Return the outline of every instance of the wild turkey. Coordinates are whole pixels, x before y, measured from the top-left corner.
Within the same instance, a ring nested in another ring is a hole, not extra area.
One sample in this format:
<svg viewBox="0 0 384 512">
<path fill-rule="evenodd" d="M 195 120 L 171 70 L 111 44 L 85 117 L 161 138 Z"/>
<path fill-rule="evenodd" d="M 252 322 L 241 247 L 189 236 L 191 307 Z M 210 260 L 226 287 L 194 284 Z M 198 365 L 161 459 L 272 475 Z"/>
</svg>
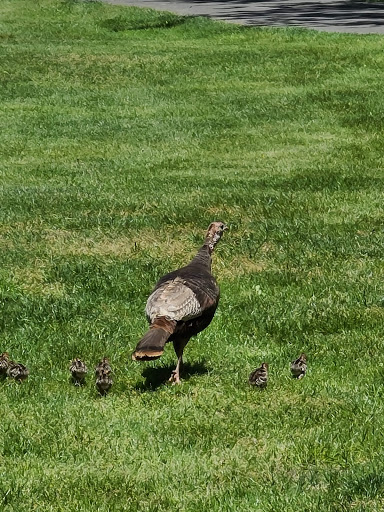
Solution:
<svg viewBox="0 0 384 512">
<path fill-rule="evenodd" d="M 267 386 L 268 378 L 268 369 L 269 367 L 268 363 L 263 362 L 261 366 L 252 372 L 249 377 L 249 383 L 255 387 L 264 388 Z"/>
<path fill-rule="evenodd" d="M 299 379 L 303 378 L 304 377 L 307 370 L 307 358 L 305 353 L 301 353 L 298 359 L 297 359 L 291 363 L 291 369 L 292 377 Z"/>
<path fill-rule="evenodd" d="M 85 382 L 85 377 L 88 371 L 86 364 L 81 360 L 78 358 L 74 358 L 71 362 L 69 369 L 71 373 L 73 383 L 77 386 L 83 385 Z"/>
<path fill-rule="evenodd" d="M 105 356 L 98 364 L 95 369 L 96 381 L 96 387 L 101 395 L 106 395 L 113 383 L 111 375 L 112 371 L 109 361 Z"/>
<path fill-rule="evenodd" d="M 4 352 L 0 354 L 0 376 L 5 377 L 10 362 L 9 358 L 9 354 L 6 352 Z"/>
<path fill-rule="evenodd" d="M 19 382 L 21 382 L 27 378 L 29 374 L 29 370 L 28 369 L 25 365 L 11 361 L 9 361 L 9 364 L 6 372 L 7 376 Z"/>
<path fill-rule="evenodd" d="M 190 263 L 186 266 L 167 274 L 159 280 L 147 301 L 145 313 L 150 324 L 149 330 L 139 342 L 132 356 L 132 360 L 145 361 L 157 359 L 163 354 L 165 343 L 172 341 L 178 360 L 176 367 L 168 381 L 179 384 L 183 352 L 190 338 L 206 328 L 213 319 L 219 300 L 219 288 L 211 272 L 211 259 L 212 253 L 227 226 L 222 222 L 212 222 L 207 231 L 204 243 Z"/>
<path fill-rule="evenodd" d="M 112 369 L 110 365 L 109 360 L 107 357 L 103 357 L 99 362 L 95 368 L 95 372 L 96 374 L 101 370 L 105 371 L 108 373 L 112 373 Z"/>
</svg>

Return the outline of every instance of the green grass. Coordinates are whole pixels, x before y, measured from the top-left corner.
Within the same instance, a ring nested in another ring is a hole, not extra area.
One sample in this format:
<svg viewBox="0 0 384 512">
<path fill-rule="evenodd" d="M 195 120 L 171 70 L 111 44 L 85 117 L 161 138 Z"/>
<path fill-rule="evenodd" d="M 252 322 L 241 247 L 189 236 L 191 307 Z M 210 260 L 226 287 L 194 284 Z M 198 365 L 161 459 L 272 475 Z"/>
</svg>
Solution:
<svg viewBox="0 0 384 512">
<path fill-rule="evenodd" d="M 94 2 L 3 0 L 0 5 L 0 217 L 0 348 L 29 366 L 31 375 L 21 386 L 7 380 L 0 384 L 0 509 L 5 512 L 72 511 L 298 512 L 382 511 L 384 504 L 384 359 L 383 212 L 384 58 L 382 37 L 318 33 L 295 29 L 253 29 L 146 10 L 116 7 Z M 231 225 L 215 253 L 214 270 L 222 289 L 221 303 L 211 327 L 190 342 L 186 350 L 187 372 L 180 388 L 164 384 L 176 359 L 169 345 L 162 360 L 145 364 L 132 363 L 129 356 L 147 326 L 143 311 L 148 292 L 162 274 L 188 262 L 201 243 L 207 225 L 216 218 Z M 98 398 L 91 374 L 84 388 L 74 388 L 68 381 L 69 359 L 82 356 L 90 368 L 106 354 L 115 368 L 115 384 L 107 398 Z M 270 384 L 262 393 L 248 387 L 248 374 L 264 360 L 270 363 Z M 309 355 L 309 373 L 301 382 L 289 379 L 289 362 L 303 350 Z"/>
</svg>

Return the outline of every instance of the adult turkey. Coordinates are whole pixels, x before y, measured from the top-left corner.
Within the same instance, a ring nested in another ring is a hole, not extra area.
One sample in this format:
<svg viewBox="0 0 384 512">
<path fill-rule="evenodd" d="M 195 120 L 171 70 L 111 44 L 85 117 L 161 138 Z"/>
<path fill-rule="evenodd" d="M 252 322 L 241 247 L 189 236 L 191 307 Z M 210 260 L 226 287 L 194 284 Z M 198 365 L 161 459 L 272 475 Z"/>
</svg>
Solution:
<svg viewBox="0 0 384 512">
<path fill-rule="evenodd" d="M 147 301 L 145 313 L 150 324 L 149 330 L 138 343 L 132 355 L 132 360 L 145 361 L 157 359 L 162 355 L 166 343 L 172 341 L 178 359 L 176 367 L 168 381 L 179 384 L 183 352 L 190 338 L 206 328 L 213 319 L 219 300 L 220 292 L 216 281 L 211 272 L 212 253 L 227 226 L 222 222 L 211 222 L 207 232 L 204 243 L 190 263 L 186 266 L 167 274 L 159 280 Z"/>
</svg>

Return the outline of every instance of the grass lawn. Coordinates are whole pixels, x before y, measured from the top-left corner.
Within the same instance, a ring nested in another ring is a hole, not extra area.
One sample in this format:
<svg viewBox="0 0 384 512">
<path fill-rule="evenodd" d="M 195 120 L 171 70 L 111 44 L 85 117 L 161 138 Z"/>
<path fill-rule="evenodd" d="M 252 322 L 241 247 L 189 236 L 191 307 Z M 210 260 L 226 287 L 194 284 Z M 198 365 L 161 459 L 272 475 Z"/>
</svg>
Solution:
<svg viewBox="0 0 384 512">
<path fill-rule="evenodd" d="M 1 0 L 0 9 L 0 349 L 30 367 L 30 378 L 21 385 L 7 380 L 0 382 L 0 510 L 5 512 L 148 511 L 223 512 L 382 511 L 384 506 L 384 277 L 383 254 L 384 54 L 382 37 L 324 33 L 295 29 L 256 29 L 151 11 L 86 2 L 47 0 Z M 199 248 L 209 222 L 218 219 L 230 224 L 214 256 L 214 272 L 221 286 L 222 298 L 213 324 L 186 346 L 186 372 L 181 387 L 164 384 L 176 360 L 170 344 L 159 362 L 132 363 L 130 355 L 147 326 L 143 310 L 148 295 L 159 276 L 188 262 Z M 115 383 L 108 397 L 98 397 L 91 369 L 104 354 L 110 357 Z M 72 357 L 83 357 L 91 370 L 84 388 L 69 384 L 68 364 Z M 248 388 L 248 374 L 264 360 L 270 364 L 270 383 L 264 392 Z M 309 373 L 301 382 L 290 379 L 289 362 L 303 351 L 308 354 Z"/>
</svg>

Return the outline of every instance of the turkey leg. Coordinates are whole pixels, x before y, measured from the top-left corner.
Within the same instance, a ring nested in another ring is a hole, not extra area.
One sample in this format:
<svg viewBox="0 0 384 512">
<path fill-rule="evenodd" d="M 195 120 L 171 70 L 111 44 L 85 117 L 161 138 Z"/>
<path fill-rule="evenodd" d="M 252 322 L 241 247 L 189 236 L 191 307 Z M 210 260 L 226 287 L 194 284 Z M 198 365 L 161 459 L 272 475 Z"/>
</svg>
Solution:
<svg viewBox="0 0 384 512">
<path fill-rule="evenodd" d="M 178 358 L 177 366 L 176 366 L 175 370 L 173 370 L 170 379 L 169 377 L 169 382 L 171 382 L 174 384 L 179 384 L 181 383 L 180 378 L 180 370 L 183 366 L 183 362 L 182 358 L 184 349 L 187 344 L 189 340 L 190 339 L 181 339 L 183 340 L 174 341 L 173 343 L 175 352 Z"/>
</svg>

